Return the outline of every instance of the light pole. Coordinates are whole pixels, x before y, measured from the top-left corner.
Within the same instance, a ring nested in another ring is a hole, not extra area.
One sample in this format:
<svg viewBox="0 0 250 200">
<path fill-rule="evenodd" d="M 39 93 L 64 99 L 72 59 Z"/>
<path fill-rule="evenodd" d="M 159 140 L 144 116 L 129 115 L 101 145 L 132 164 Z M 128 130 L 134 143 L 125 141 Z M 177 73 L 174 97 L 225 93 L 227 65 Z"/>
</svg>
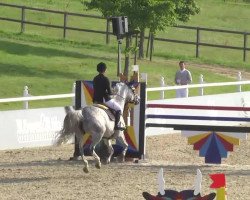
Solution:
<svg viewBox="0 0 250 200">
<path fill-rule="evenodd" d="M 118 39 L 117 42 L 118 40 L 118 60 L 117 71 L 117 75 L 119 78 L 121 71 L 121 49 L 122 39 Z"/>
<path fill-rule="evenodd" d="M 112 17 L 112 20 L 113 34 L 117 36 L 118 48 L 118 56 L 117 75 L 119 78 L 121 71 L 121 49 L 122 39 L 127 32 L 128 34 L 128 21 L 126 16 L 121 16 L 117 17 Z"/>
</svg>

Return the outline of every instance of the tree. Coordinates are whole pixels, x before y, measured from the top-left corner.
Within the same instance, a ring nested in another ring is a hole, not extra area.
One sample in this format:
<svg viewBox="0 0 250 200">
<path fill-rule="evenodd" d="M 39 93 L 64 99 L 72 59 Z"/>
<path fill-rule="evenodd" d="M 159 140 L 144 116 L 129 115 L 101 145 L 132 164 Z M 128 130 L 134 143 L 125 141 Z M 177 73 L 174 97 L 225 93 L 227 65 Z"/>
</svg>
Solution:
<svg viewBox="0 0 250 200">
<path fill-rule="evenodd" d="M 159 30 L 165 30 L 169 26 L 175 25 L 179 22 L 186 22 L 190 19 L 191 15 L 197 14 L 200 10 L 197 5 L 195 0 L 89 0 L 84 2 L 88 9 L 96 9 L 100 11 L 104 17 L 117 16 L 127 16 L 129 21 L 129 30 L 134 30 L 138 29 L 140 31 L 139 54 L 139 58 L 144 58 L 144 44 L 145 30 L 149 29 L 150 33 L 155 34 Z"/>
</svg>

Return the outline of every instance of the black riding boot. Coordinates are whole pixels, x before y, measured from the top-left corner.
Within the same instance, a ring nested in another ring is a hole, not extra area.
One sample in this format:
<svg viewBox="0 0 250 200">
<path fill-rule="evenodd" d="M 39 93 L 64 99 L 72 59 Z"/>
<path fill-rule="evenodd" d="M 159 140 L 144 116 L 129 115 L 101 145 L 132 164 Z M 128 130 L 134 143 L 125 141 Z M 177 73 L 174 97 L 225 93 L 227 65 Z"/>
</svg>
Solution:
<svg viewBox="0 0 250 200">
<path fill-rule="evenodd" d="M 121 115 L 121 111 L 119 110 L 120 111 L 116 111 L 115 116 L 115 128 L 113 129 L 118 130 L 125 130 L 125 127 L 120 127 L 119 124 Z"/>
</svg>

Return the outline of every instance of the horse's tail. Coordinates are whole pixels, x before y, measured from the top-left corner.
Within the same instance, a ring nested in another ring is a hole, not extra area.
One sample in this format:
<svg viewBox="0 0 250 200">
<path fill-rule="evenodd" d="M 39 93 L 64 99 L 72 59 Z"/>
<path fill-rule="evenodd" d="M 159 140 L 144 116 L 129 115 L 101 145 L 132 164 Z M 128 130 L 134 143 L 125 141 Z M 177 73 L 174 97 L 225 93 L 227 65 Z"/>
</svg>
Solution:
<svg viewBox="0 0 250 200">
<path fill-rule="evenodd" d="M 68 140 L 72 138 L 72 137 L 76 131 L 77 128 L 79 128 L 80 121 L 82 116 L 81 111 L 77 111 L 72 108 L 73 107 L 68 107 L 65 107 L 66 115 L 64 119 L 63 125 L 62 129 L 58 132 L 57 133 L 54 143 L 54 145 L 58 145 L 57 146 L 67 142 Z"/>
</svg>

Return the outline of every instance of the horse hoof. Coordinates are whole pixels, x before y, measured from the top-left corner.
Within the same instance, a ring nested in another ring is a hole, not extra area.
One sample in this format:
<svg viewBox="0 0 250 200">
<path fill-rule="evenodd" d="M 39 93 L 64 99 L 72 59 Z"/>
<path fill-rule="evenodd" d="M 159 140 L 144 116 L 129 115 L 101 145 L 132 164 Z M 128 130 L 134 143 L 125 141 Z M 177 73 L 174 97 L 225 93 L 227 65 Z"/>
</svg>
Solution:
<svg viewBox="0 0 250 200">
<path fill-rule="evenodd" d="M 111 162 L 109 158 L 106 162 L 107 164 L 111 164 L 109 163 Z"/>
<path fill-rule="evenodd" d="M 110 159 L 103 159 L 102 161 L 102 165 L 103 164 L 105 165 L 110 164 L 111 160 L 110 162 Z"/>
<path fill-rule="evenodd" d="M 84 167 L 83 170 L 85 173 L 89 173 L 89 171 L 88 167 Z"/>
<path fill-rule="evenodd" d="M 117 157 L 118 162 L 123 163 L 125 162 L 125 156 L 121 155 Z"/>
<path fill-rule="evenodd" d="M 69 161 L 76 161 L 81 160 L 81 156 L 73 156 L 75 157 L 71 157 L 70 156 Z"/>
<path fill-rule="evenodd" d="M 108 161 L 107 160 L 103 160 L 102 163 L 102 164 L 107 165 L 108 163 Z"/>
<path fill-rule="evenodd" d="M 99 169 L 101 168 L 101 163 L 99 162 L 100 163 L 96 163 L 95 166 L 98 170 Z"/>
</svg>

